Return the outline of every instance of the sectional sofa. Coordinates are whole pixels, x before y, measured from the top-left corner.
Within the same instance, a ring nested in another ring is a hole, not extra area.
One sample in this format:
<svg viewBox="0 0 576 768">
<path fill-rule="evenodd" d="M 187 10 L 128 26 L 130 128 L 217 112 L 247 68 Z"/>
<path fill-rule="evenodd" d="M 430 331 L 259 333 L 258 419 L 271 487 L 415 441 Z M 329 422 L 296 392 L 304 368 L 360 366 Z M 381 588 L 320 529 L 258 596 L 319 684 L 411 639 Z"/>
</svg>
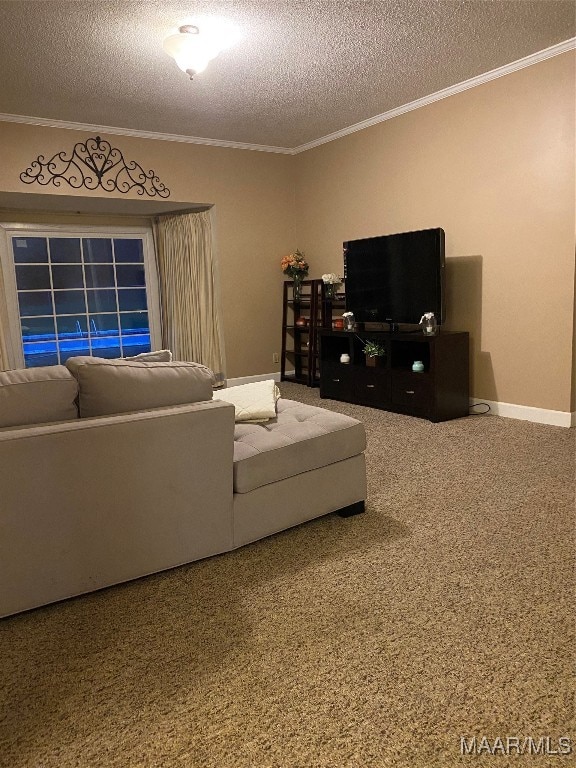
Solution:
<svg viewBox="0 0 576 768">
<path fill-rule="evenodd" d="M 337 510 L 345 514 L 363 511 L 366 496 L 365 433 L 361 423 L 349 417 L 282 398 L 277 401 L 275 417 L 264 423 L 235 423 L 235 407 L 214 395 L 212 371 L 196 363 L 108 360 L 73 357 L 63 366 L 0 372 L 0 616 L 6 616 L 235 549 L 279 531 Z"/>
</svg>

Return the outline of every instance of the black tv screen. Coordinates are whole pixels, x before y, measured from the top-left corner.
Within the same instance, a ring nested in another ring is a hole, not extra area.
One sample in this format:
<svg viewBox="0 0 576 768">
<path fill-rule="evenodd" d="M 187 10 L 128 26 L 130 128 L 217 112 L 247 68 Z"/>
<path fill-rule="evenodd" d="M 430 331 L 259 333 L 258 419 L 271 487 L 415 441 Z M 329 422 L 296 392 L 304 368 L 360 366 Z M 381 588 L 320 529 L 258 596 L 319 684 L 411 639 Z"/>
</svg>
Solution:
<svg viewBox="0 0 576 768">
<path fill-rule="evenodd" d="M 371 322 L 401 324 L 418 324 L 424 312 L 433 312 L 439 324 L 445 321 L 444 293 L 445 236 L 442 228 L 387 235 L 344 242 L 344 267 L 347 310 L 353 312 L 356 321 L 364 323 Z"/>
</svg>

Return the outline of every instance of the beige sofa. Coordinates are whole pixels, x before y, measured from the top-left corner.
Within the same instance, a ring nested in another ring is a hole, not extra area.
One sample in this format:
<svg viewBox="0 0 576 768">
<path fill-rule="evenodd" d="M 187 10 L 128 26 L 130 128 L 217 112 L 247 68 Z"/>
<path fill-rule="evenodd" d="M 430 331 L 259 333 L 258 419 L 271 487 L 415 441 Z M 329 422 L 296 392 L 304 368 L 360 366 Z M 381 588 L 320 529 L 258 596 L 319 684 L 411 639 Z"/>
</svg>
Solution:
<svg viewBox="0 0 576 768">
<path fill-rule="evenodd" d="M 208 368 L 192 363 L 168 363 L 72 358 L 64 366 L 0 372 L 0 616 L 5 616 L 139 577 L 230 550 L 308 520 L 338 510 L 345 514 L 363 511 L 366 488 L 364 456 L 365 434 L 360 422 L 340 414 L 280 398 L 276 418 L 264 424 L 235 424 L 235 406 L 212 398 L 212 375 Z"/>
</svg>

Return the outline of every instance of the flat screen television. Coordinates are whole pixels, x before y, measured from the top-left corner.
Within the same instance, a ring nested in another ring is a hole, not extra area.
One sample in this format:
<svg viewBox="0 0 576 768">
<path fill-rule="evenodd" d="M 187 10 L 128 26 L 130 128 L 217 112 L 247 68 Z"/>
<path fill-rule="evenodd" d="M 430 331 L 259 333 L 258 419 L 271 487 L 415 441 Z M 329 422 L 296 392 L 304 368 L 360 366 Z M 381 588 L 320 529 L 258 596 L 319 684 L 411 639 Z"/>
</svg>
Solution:
<svg viewBox="0 0 576 768">
<path fill-rule="evenodd" d="M 346 302 L 346 310 L 354 313 L 355 321 L 363 323 L 386 323 L 393 327 L 403 324 L 418 324 L 424 312 L 433 312 L 439 325 L 445 321 L 444 293 L 445 247 L 445 234 L 442 228 L 436 228 L 348 241 L 343 243 Z"/>
</svg>

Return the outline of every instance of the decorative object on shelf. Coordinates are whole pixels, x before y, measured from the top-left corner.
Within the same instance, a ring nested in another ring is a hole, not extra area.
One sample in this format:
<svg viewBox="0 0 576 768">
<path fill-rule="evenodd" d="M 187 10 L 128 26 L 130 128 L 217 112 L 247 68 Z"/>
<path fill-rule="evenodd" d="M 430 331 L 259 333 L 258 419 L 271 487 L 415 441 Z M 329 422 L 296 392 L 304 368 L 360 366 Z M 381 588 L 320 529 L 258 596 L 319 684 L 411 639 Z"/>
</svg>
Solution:
<svg viewBox="0 0 576 768">
<path fill-rule="evenodd" d="M 420 324 L 422 328 L 424 335 L 436 335 L 438 330 L 437 322 L 435 316 L 433 312 L 427 312 L 421 317 Z"/>
<path fill-rule="evenodd" d="M 337 318 L 332 321 L 332 326 L 333 330 L 343 330 L 344 328 L 344 319 L 342 318 Z"/>
<path fill-rule="evenodd" d="M 97 136 L 87 139 L 85 143 L 77 142 L 68 157 L 65 150 L 54 154 L 48 161 L 41 154 L 20 176 L 21 181 L 27 184 L 38 183 L 43 186 L 51 184 L 55 187 L 60 187 L 63 180 L 76 190 L 82 187 L 93 190 L 99 187 L 108 192 L 127 193 L 135 189 L 138 194 L 166 198 L 170 197 L 170 191 L 160 180 L 153 170 L 145 171 L 142 166 L 135 161 L 126 162 L 121 151 L 112 147 L 109 142 Z"/>
<path fill-rule="evenodd" d="M 372 367 L 380 363 L 380 359 L 386 357 L 386 348 L 375 341 L 368 340 L 364 342 L 363 351 L 366 357 L 366 365 Z"/>
<path fill-rule="evenodd" d="M 340 356 L 340 362 L 343 364 L 349 364 L 350 362 L 350 355 L 347 353 L 342 353 Z"/>
<path fill-rule="evenodd" d="M 295 321 L 295 325 L 299 327 L 304 327 L 308 326 L 309 322 L 308 318 L 307 318 L 300 316 L 301 317 L 297 317 Z"/>
<path fill-rule="evenodd" d="M 341 278 L 337 274 L 333 273 L 322 274 L 322 280 L 324 284 L 324 293 L 325 299 L 329 300 L 333 300 L 335 298 L 337 287 L 341 282 Z"/>
<path fill-rule="evenodd" d="M 355 318 L 353 313 L 349 311 L 344 312 L 342 316 L 344 320 L 344 329 L 348 331 L 354 331 L 356 327 Z"/>
<path fill-rule="evenodd" d="M 293 301 L 301 301 L 302 281 L 308 276 L 309 266 L 302 252 L 298 248 L 295 252 L 283 257 L 281 261 L 281 266 L 282 272 L 292 278 L 293 282 Z"/>
<path fill-rule="evenodd" d="M 299 276 L 294 276 L 293 281 L 293 301 L 300 301 L 302 297 L 302 286 L 303 278 Z"/>
<path fill-rule="evenodd" d="M 423 372 L 425 368 L 424 365 L 423 361 L 417 360 L 413 362 L 412 367 L 412 371 L 415 372 Z"/>
</svg>

